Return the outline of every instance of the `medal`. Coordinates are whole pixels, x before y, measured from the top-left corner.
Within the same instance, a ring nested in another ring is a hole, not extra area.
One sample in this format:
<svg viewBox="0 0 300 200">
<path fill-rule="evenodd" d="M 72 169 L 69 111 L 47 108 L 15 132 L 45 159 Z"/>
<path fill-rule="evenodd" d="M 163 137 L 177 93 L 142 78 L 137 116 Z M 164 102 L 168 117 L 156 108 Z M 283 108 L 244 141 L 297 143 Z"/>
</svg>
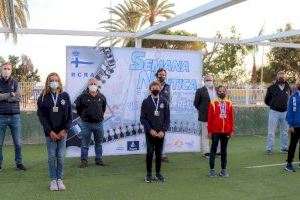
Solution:
<svg viewBox="0 0 300 200">
<path fill-rule="evenodd" d="M 158 107 L 159 103 L 159 98 L 158 96 L 157 103 L 155 103 L 154 98 L 151 96 L 153 102 L 155 106 L 154 116 L 158 117 L 159 115 Z"/>
<path fill-rule="evenodd" d="M 220 108 L 220 113 L 219 118 L 223 119 L 227 118 L 226 107 L 226 103 L 224 102 L 220 102 L 219 106 Z"/>
<path fill-rule="evenodd" d="M 52 101 L 53 99 L 53 105 L 54 103 L 52 111 L 56 113 L 59 111 L 57 104 L 59 94 L 58 96 L 58 93 L 54 99 L 54 96 L 51 92 Z"/>
<path fill-rule="evenodd" d="M 58 112 L 58 107 L 56 106 L 53 107 L 53 112 Z"/>
</svg>

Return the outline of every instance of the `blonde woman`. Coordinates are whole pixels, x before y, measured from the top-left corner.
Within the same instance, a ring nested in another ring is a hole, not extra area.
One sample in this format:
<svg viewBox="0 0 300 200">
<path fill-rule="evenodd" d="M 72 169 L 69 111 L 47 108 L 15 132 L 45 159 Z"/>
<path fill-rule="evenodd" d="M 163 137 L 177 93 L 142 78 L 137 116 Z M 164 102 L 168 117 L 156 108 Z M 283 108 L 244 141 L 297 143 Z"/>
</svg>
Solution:
<svg viewBox="0 0 300 200">
<path fill-rule="evenodd" d="M 50 190 L 53 191 L 61 190 L 65 190 L 66 188 L 62 181 L 63 171 L 63 164 L 67 130 L 68 130 L 71 124 L 72 120 L 71 104 L 69 95 L 62 90 L 62 85 L 60 77 L 57 73 L 50 73 L 47 77 L 44 89 L 41 94 L 38 100 L 38 107 L 37 114 L 44 130 L 46 141 L 48 154 L 48 158 L 49 174 L 51 180 L 50 185 Z"/>
</svg>

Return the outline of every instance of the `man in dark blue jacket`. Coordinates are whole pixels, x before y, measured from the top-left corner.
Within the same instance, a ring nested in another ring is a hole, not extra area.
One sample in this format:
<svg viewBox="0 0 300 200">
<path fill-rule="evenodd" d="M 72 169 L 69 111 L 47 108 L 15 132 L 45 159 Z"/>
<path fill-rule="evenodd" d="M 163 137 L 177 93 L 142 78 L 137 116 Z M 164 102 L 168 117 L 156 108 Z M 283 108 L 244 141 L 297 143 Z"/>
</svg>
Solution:
<svg viewBox="0 0 300 200">
<path fill-rule="evenodd" d="M 12 68 L 11 63 L 5 63 L 1 66 L 0 89 L 0 172 L 2 168 L 3 155 L 2 152 L 2 147 L 4 142 L 6 129 L 8 127 L 10 128 L 15 148 L 15 159 L 16 165 L 19 170 L 25 171 L 26 169 L 22 163 L 21 142 L 21 135 L 20 112 L 20 104 L 19 106 L 20 99 L 20 95 L 18 87 L 18 82 L 11 78 Z"/>
<path fill-rule="evenodd" d="M 142 102 L 140 120 L 144 126 L 147 146 L 146 165 L 147 170 L 147 174 L 145 178 L 145 182 L 148 183 L 152 182 L 152 162 L 154 151 L 156 156 L 156 177 L 158 181 L 162 182 L 165 180 L 162 174 L 160 173 L 161 169 L 161 149 L 163 145 L 165 134 L 169 127 L 170 121 L 170 111 L 168 101 L 164 98 L 159 95 L 161 90 L 161 86 L 159 82 L 152 82 L 149 87 L 151 94 Z"/>
<path fill-rule="evenodd" d="M 287 114 L 286 119 L 289 125 L 289 132 L 291 136 L 290 139 L 290 143 L 288 151 L 288 155 L 287 164 L 285 168 L 288 172 L 295 172 L 295 170 L 292 164 L 293 159 L 294 157 L 295 151 L 297 144 L 300 139 L 300 81 L 298 81 L 296 85 L 298 90 L 291 96 L 289 100 Z"/>
<path fill-rule="evenodd" d="M 157 80 L 161 85 L 161 89 L 160 96 L 166 99 L 167 100 L 169 105 L 171 104 L 172 94 L 171 86 L 170 85 L 166 83 L 167 73 L 167 71 L 163 68 L 159 68 L 161 69 L 158 69 L 155 75 L 157 79 Z M 162 153 L 161 158 L 162 156 L 162 162 L 169 162 L 169 160 L 165 152 L 165 144 L 166 142 L 164 140 L 164 144 L 162 148 Z"/>
</svg>

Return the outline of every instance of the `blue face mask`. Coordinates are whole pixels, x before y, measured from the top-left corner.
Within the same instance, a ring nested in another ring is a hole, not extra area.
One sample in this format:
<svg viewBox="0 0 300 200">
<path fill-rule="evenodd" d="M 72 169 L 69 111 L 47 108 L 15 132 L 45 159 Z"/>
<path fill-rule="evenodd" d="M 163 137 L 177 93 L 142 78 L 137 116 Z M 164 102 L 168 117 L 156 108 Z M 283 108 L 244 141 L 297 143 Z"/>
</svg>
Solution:
<svg viewBox="0 0 300 200">
<path fill-rule="evenodd" d="M 51 81 L 53 82 L 50 82 L 49 87 L 52 89 L 57 89 L 59 87 L 59 83 L 55 81 Z"/>
</svg>

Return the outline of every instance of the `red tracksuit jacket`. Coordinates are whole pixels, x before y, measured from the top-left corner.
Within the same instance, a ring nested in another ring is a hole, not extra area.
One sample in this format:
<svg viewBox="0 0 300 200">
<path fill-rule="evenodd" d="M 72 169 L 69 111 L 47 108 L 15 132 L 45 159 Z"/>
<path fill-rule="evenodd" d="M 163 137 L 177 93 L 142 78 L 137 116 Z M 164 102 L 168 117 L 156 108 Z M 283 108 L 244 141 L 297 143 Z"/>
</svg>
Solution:
<svg viewBox="0 0 300 200">
<path fill-rule="evenodd" d="M 220 99 L 213 101 L 209 104 L 208 113 L 208 124 L 207 126 L 209 135 L 210 134 L 217 134 L 215 133 L 221 134 L 232 135 L 234 128 L 234 114 L 232 104 L 230 100 L 226 99 L 223 100 Z"/>
</svg>

